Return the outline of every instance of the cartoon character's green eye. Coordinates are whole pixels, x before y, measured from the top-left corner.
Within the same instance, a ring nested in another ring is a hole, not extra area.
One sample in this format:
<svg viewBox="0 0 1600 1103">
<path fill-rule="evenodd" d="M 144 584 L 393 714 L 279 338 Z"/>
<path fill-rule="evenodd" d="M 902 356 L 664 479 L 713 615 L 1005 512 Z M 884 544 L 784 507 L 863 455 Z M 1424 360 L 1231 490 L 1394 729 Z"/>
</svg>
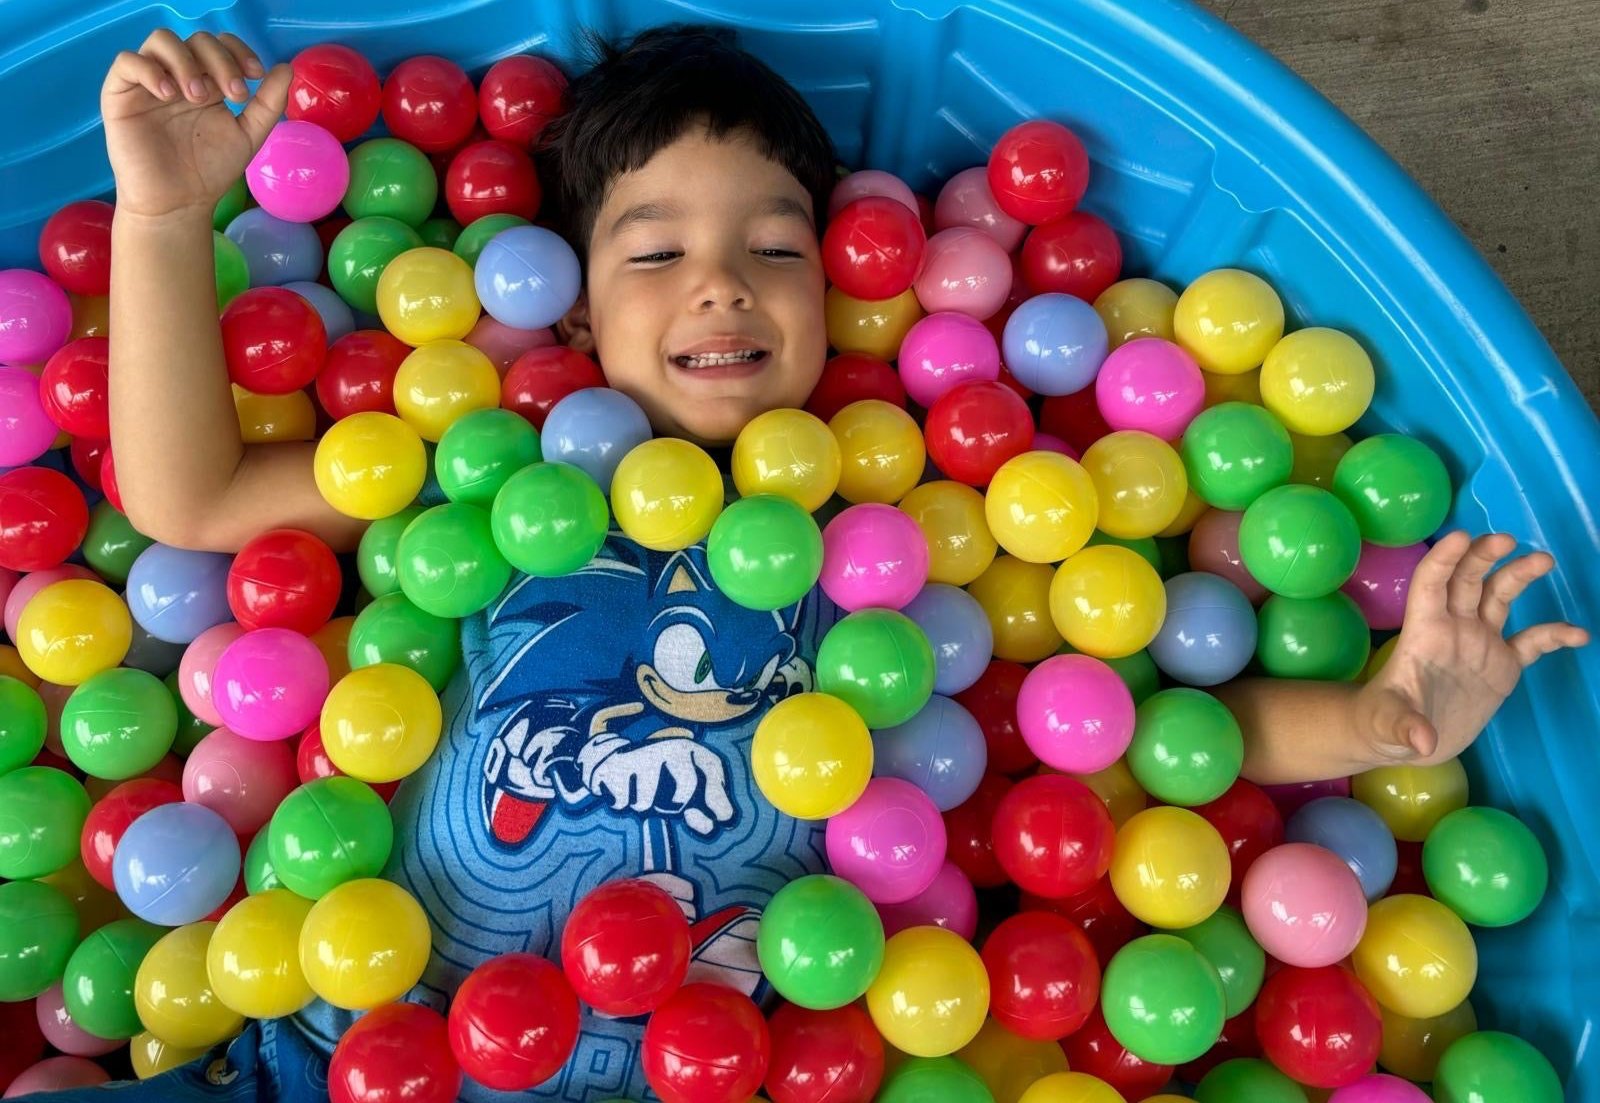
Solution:
<svg viewBox="0 0 1600 1103">
<path fill-rule="evenodd" d="M 695 670 L 694 676 L 694 680 L 697 685 L 705 681 L 710 675 L 712 671 L 712 664 L 709 652 L 703 654 Z"/>
<path fill-rule="evenodd" d="M 672 688 L 681 692 L 700 691 L 717 688 L 711 657 L 704 638 L 700 631 L 692 625 L 680 623 L 671 625 L 661 632 L 657 639 L 652 664 L 663 681 Z"/>
</svg>

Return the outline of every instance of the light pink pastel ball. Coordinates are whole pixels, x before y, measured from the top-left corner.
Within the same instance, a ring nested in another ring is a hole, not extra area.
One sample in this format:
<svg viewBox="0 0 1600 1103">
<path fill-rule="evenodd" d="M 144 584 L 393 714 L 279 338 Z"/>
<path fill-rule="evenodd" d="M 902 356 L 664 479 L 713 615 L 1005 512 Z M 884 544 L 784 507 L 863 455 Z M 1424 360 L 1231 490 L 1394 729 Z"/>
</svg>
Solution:
<svg viewBox="0 0 1600 1103">
<path fill-rule="evenodd" d="M 988 184 L 986 166 L 976 166 L 959 172 L 945 184 L 935 202 L 934 221 L 937 230 L 960 226 L 970 226 L 985 232 L 1007 253 L 1014 253 L 1020 246 L 1028 228 L 1026 224 L 1008 215 L 1000 209 Z"/>
<path fill-rule="evenodd" d="M 57 1056 L 45 1059 L 28 1068 L 14 1079 L 0 1098 L 9 1099 L 41 1092 L 51 1092 L 98 1085 L 109 1081 L 109 1076 L 99 1065 L 85 1058 L 76 1056 Z"/>
<path fill-rule="evenodd" d="M 531 349 L 556 345 L 556 336 L 551 328 L 524 329 L 508 326 L 485 313 L 464 340 L 484 353 L 495 365 L 502 377 L 516 359 Z"/>
<path fill-rule="evenodd" d="M 885 171 L 868 169 L 851 173 L 838 182 L 830 195 L 828 206 L 828 216 L 830 220 L 852 201 L 871 196 L 881 196 L 897 200 L 918 216 L 919 222 L 921 217 L 919 204 L 912 189 L 898 177 Z"/>
<path fill-rule="evenodd" d="M 56 582 L 74 579 L 98 580 L 98 576 L 88 568 L 73 564 L 64 564 L 59 566 L 24 574 L 12 586 L 4 604 L 4 621 L 7 637 L 13 640 L 17 639 L 19 619 L 24 607 L 39 591 Z"/>
<path fill-rule="evenodd" d="M 222 816 L 239 836 L 251 835 L 265 826 L 282 800 L 299 784 L 294 750 L 289 740 L 264 741 L 244 738 L 226 728 L 218 728 L 202 739 L 191 752 L 183 766 L 182 789 L 185 801 L 205 805 Z"/>
<path fill-rule="evenodd" d="M 946 861 L 929 886 L 913 898 L 902 903 L 876 905 L 887 937 L 914 926 L 941 926 L 970 941 L 976 933 L 978 917 L 978 904 L 974 888 L 965 874 L 953 863 Z"/>
<path fill-rule="evenodd" d="M 67 1055 L 83 1057 L 96 1057 L 112 1052 L 126 1044 L 125 1040 L 102 1038 L 90 1033 L 75 1023 L 65 1006 L 62 983 L 57 982 L 36 998 L 35 1009 L 38 1025 L 46 1040 Z"/>
<path fill-rule="evenodd" d="M 1240 552 L 1239 529 L 1243 512 L 1208 509 L 1199 519 L 1191 531 L 1188 546 L 1189 561 L 1192 569 L 1218 575 L 1235 584 L 1256 607 L 1266 600 L 1269 592 L 1244 566 Z"/>
<path fill-rule="evenodd" d="M 1353 952 L 1364 931 L 1367 917 L 1367 903 L 1359 879 L 1340 855 L 1308 843 L 1286 843 L 1266 851 L 1250 866 L 1242 884 L 1241 909 L 1252 935 L 1268 954 L 1287 964 L 1310 968 L 1335 964 Z"/>
<path fill-rule="evenodd" d="M 1397 630 L 1402 624 L 1412 576 L 1429 549 L 1425 542 L 1402 547 L 1386 547 L 1364 542 L 1354 575 L 1340 588 L 1355 601 L 1372 630 Z"/>
<path fill-rule="evenodd" d="M 237 622 L 228 621 L 205 630 L 188 645 L 180 661 L 178 681 L 181 696 L 185 704 L 197 718 L 210 725 L 221 726 L 222 721 L 212 700 L 213 679 L 217 661 L 228 646 L 243 635 L 245 630 Z"/>
<path fill-rule="evenodd" d="M 1003 306 L 1010 292 L 1013 275 L 1010 257 L 990 236 L 973 227 L 955 227 L 938 232 L 928 239 L 922 270 L 914 284 L 915 293 L 924 310 L 930 312 L 953 311 L 981 320 L 990 318 Z"/>
</svg>

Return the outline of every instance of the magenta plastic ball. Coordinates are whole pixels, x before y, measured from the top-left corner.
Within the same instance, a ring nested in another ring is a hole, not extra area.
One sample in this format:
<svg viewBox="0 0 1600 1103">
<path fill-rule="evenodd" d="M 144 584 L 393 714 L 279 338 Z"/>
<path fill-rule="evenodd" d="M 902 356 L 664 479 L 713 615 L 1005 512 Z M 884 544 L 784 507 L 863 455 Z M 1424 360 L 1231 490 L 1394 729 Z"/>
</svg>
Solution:
<svg viewBox="0 0 1600 1103">
<path fill-rule="evenodd" d="M 1097 405 L 1103 418 L 1113 430 L 1142 430 L 1166 441 L 1176 441 L 1204 406 L 1205 394 L 1204 378 L 1194 358 L 1177 344 L 1158 338 L 1150 337 L 1131 340 L 1108 354 L 1095 381 Z"/>
<path fill-rule="evenodd" d="M 45 274 L 27 269 L 0 270 L 0 364 L 19 365 L 41 364 L 65 344 L 71 334 L 72 310 L 66 292 Z"/>
<path fill-rule="evenodd" d="M 830 195 L 828 206 L 828 216 L 830 220 L 850 203 L 866 197 L 879 196 L 895 199 L 920 216 L 919 204 L 912 189 L 897 176 L 882 170 L 869 169 L 851 173 L 837 183 Z"/>
<path fill-rule="evenodd" d="M 110 1077 L 98 1064 L 86 1058 L 77 1056 L 55 1056 L 43 1060 L 27 1068 L 13 1080 L 0 1098 L 9 1099 L 37 1093 L 63 1091 L 74 1088 L 94 1086 L 108 1082 Z"/>
<path fill-rule="evenodd" d="M 978 904 L 975 890 L 969 879 L 954 863 L 946 861 L 928 887 L 911 899 L 902 903 L 876 905 L 883 924 L 885 937 L 891 937 L 900 931 L 916 926 L 939 926 L 948 929 L 970 942 L 976 933 L 978 918 Z"/>
<path fill-rule="evenodd" d="M 288 222 L 305 223 L 315 221 L 333 212 L 341 202 L 349 182 L 349 162 L 343 147 L 335 136 L 322 127 L 309 121 L 291 119 L 278 122 L 247 166 L 245 174 L 249 191 L 268 214 Z"/>
<path fill-rule="evenodd" d="M 1431 1097 L 1413 1083 L 1395 1076 L 1384 1074 L 1369 1074 L 1357 1082 L 1334 1091 L 1328 1099 L 1328 1103 L 1431 1103 Z"/>
<path fill-rule="evenodd" d="M 1078 774 L 1092 773 L 1107 768 L 1127 751 L 1135 728 L 1135 705 L 1128 686 L 1107 663 L 1088 655 L 1054 655 L 1035 666 L 1025 677 L 1017 698 L 1018 727 L 1025 742 L 1040 761 L 1059 771 Z"/>
<path fill-rule="evenodd" d="M 819 584 L 832 602 L 849 612 L 869 608 L 901 609 L 916 597 L 926 583 L 929 567 L 929 549 L 922 529 L 910 515 L 889 505 L 866 503 L 849 506 L 828 523 L 823 533 L 823 561 Z"/>
<path fill-rule="evenodd" d="M 35 1003 L 36 1018 L 41 1032 L 49 1043 L 64 1054 L 86 1058 L 104 1055 L 124 1046 L 126 1040 L 102 1038 L 85 1030 L 74 1021 L 65 1006 L 63 988 L 59 981 L 37 997 Z"/>
<path fill-rule="evenodd" d="M 1367 902 L 1359 880 L 1340 855 L 1308 843 L 1286 843 L 1265 852 L 1249 867 L 1242 885 L 1241 908 L 1251 934 L 1266 952 L 1286 964 L 1310 968 L 1336 964 L 1353 951 L 1366 928 Z"/>
<path fill-rule="evenodd" d="M 1068 442 L 1056 436 L 1041 432 L 1035 432 L 1032 443 L 1032 450 L 1056 452 L 1067 456 L 1075 461 L 1079 461 L 1082 457 Z"/>
<path fill-rule="evenodd" d="M 38 377 L 22 366 L 0 366 L 0 469 L 29 464 L 49 450 L 59 431 L 40 401 Z"/>
<path fill-rule="evenodd" d="M 317 719 L 329 689 L 329 671 L 321 652 L 309 638 L 287 629 L 268 628 L 247 632 L 224 650 L 217 662 L 213 679 L 213 704 L 224 726 L 249 739 L 274 740 L 297 735 Z"/>
<path fill-rule="evenodd" d="M 986 166 L 975 166 L 958 173 L 945 184 L 935 202 L 934 219 L 937 230 L 966 226 L 976 228 L 991 236 L 1007 255 L 1017 251 L 1029 227 L 1000 209 L 988 184 Z"/>
<path fill-rule="evenodd" d="M 98 576 L 88 568 L 73 564 L 64 564 L 60 566 L 24 574 L 11 589 L 4 606 L 4 622 L 7 638 L 14 640 L 18 638 L 18 624 L 22 611 L 31 599 L 46 587 L 56 582 L 75 579 L 98 580 Z"/>
<path fill-rule="evenodd" d="M 217 661 L 228 647 L 243 635 L 245 630 L 235 622 L 228 621 L 205 630 L 187 646 L 180 661 L 178 679 L 180 694 L 185 705 L 198 719 L 215 726 L 222 726 L 222 721 L 212 700 L 212 692 Z"/>
<path fill-rule="evenodd" d="M 182 777 L 182 790 L 185 801 L 201 804 L 218 813 L 241 836 L 251 835 L 267 825 L 281 801 L 299 784 L 294 750 L 287 740 L 263 741 L 245 738 L 225 727 L 214 730 L 196 745 L 185 762 Z"/>
<path fill-rule="evenodd" d="M 1381 631 L 1399 629 L 1402 625 L 1411 577 L 1430 547 L 1425 542 L 1401 547 L 1386 547 L 1364 542 L 1354 575 L 1340 588 L 1354 600 L 1372 629 Z"/>
<path fill-rule="evenodd" d="M 899 351 L 898 369 L 908 395 L 917 404 L 928 407 L 958 384 L 971 381 L 996 381 L 1000 372 L 1000 351 L 994 335 L 977 319 L 966 314 L 946 311 L 927 315 L 915 323 L 906 334 Z"/>
<path fill-rule="evenodd" d="M 1239 531 L 1243 512 L 1208 509 L 1196 522 L 1190 533 L 1188 544 L 1190 569 L 1222 576 L 1239 588 L 1255 607 L 1264 602 L 1269 592 L 1244 566 L 1240 550 Z"/>
<path fill-rule="evenodd" d="M 979 320 L 988 319 L 1001 309 L 1011 291 L 1013 274 L 1010 257 L 991 236 L 974 227 L 953 227 L 939 232 L 928 238 L 922 270 L 913 285 L 917 299 L 926 311 L 961 313 Z"/>
<path fill-rule="evenodd" d="M 873 778 L 857 802 L 827 822 L 824 847 L 833 873 L 857 886 L 875 904 L 905 903 L 929 888 L 945 863 L 947 838 L 943 820 L 932 800 L 916 786 L 897 778 Z"/>
</svg>

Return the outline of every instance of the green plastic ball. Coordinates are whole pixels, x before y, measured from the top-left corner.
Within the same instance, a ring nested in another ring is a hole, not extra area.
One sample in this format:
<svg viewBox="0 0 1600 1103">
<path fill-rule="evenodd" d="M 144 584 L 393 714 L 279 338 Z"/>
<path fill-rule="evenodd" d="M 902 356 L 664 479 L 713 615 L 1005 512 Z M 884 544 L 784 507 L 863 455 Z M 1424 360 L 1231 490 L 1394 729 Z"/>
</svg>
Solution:
<svg viewBox="0 0 1600 1103">
<path fill-rule="evenodd" d="M 400 592 L 376 599 L 357 615 L 348 639 L 348 657 L 352 670 L 389 662 L 408 667 L 424 677 L 436 692 L 443 692 L 461 662 L 460 633 L 456 622 L 427 613 L 413 604 Z"/>
<path fill-rule="evenodd" d="M 1125 656 L 1102 659 L 1124 682 L 1130 691 L 1136 706 L 1152 697 L 1160 688 L 1159 671 L 1147 650 L 1142 649 Z"/>
<path fill-rule="evenodd" d="M 724 509 L 712 526 L 706 545 L 709 568 L 716 586 L 736 603 L 755 610 L 778 610 L 802 600 L 819 579 L 823 556 L 821 531 L 810 514 L 794 500 L 774 495 L 758 495 L 737 500 Z"/>
<path fill-rule="evenodd" d="M 838 877 L 813 874 L 788 883 L 772 897 L 761 917 L 756 947 L 762 971 L 777 992 L 792 1003 L 814 1010 L 828 1010 L 844 1006 L 863 996 L 883 963 L 885 939 L 883 924 L 875 907 L 858 888 Z"/>
<path fill-rule="evenodd" d="M 514 411 L 497 408 L 472 411 L 455 421 L 443 434 L 434 454 L 434 468 L 441 490 L 452 502 L 464 502 L 488 510 L 500 489 L 512 475 L 541 459 L 539 433 L 526 419 Z"/>
<path fill-rule="evenodd" d="M 72 954 L 63 977 L 64 1002 L 68 1012 L 79 1026 L 97 1036 L 110 1039 L 130 1038 L 144 1029 L 136 1010 L 133 992 L 136 975 L 142 961 L 157 941 L 167 933 L 166 929 L 138 919 L 128 918 L 113 921 L 88 935 Z"/>
<path fill-rule="evenodd" d="M 81 549 L 87 564 L 108 583 L 114 586 L 125 585 L 132 563 L 154 541 L 136 530 L 126 516 L 114 508 L 108 500 L 102 500 L 91 509 L 90 522 Z"/>
<path fill-rule="evenodd" d="M 214 232 L 213 238 L 214 252 L 214 279 L 218 311 L 222 310 L 235 298 L 249 288 L 248 264 L 240 247 L 220 232 Z"/>
<path fill-rule="evenodd" d="M 215 205 L 213 215 L 213 227 L 216 232 L 225 231 L 227 227 L 236 217 L 254 204 L 245 177 L 241 176 L 233 182 Z"/>
<path fill-rule="evenodd" d="M 1220 797 L 1237 780 L 1243 762 L 1244 746 L 1241 728 L 1227 706 L 1209 693 L 1182 686 L 1157 692 L 1137 707 L 1135 731 L 1127 752 L 1128 766 L 1141 787 L 1153 797 L 1166 803 L 1189 807 L 1205 804 Z"/>
<path fill-rule="evenodd" d="M 1273 677 L 1333 681 L 1352 681 L 1360 675 L 1370 654 L 1371 633 L 1359 608 L 1347 594 L 1337 591 L 1320 597 L 1300 599 L 1274 595 L 1269 597 L 1258 612 L 1257 658 L 1267 673 Z"/>
<path fill-rule="evenodd" d="M 1504 811 L 1486 807 L 1465 807 L 1443 816 L 1427 835 L 1422 850 L 1423 874 L 1434 897 L 1453 909 L 1465 922 L 1482 927 L 1501 927 L 1517 923 L 1532 913 L 1542 900 L 1548 884 L 1549 873 L 1547 857 L 1536 837 L 1524 824 Z"/>
<path fill-rule="evenodd" d="M 1170 932 L 1194 946 L 1216 970 L 1224 991 L 1226 1016 L 1230 1019 L 1242 1013 L 1253 1004 L 1264 981 L 1266 954 L 1250 933 L 1241 913 L 1225 904 L 1203 922 L 1191 927 Z"/>
<path fill-rule="evenodd" d="M 510 579 L 511 565 L 495 546 L 488 511 L 466 503 L 451 503 L 429 508 L 403 531 L 396 551 L 401 591 L 418 607 L 438 617 L 463 618 L 484 609 L 502 593 Z"/>
<path fill-rule="evenodd" d="M 243 876 L 247 892 L 254 895 L 276 888 L 284 887 L 278 878 L 272 865 L 270 851 L 270 831 L 263 830 L 256 833 L 246 851 L 243 862 Z"/>
<path fill-rule="evenodd" d="M 1097 529 L 1092 532 L 1085 546 L 1113 545 L 1123 547 L 1133 551 L 1142 557 L 1159 573 L 1163 567 L 1161 551 L 1154 537 L 1132 538 L 1127 539 L 1111 536 Z"/>
<path fill-rule="evenodd" d="M 281 886 L 309 899 L 318 899 L 345 881 L 378 876 L 388 861 L 393 842 L 393 824 L 387 804 L 366 783 L 342 775 L 313 780 L 292 791 L 277 808 L 268 826 L 270 864 Z"/>
<path fill-rule="evenodd" d="M 571 464 L 544 461 L 515 472 L 497 494 L 490 513 L 493 540 L 502 555 L 518 570 L 537 577 L 557 577 L 572 573 L 591 561 L 604 543 L 610 520 L 608 503 L 602 490 L 588 474 Z"/>
<path fill-rule="evenodd" d="M 410 143 L 394 138 L 374 138 L 357 145 L 349 154 L 349 181 L 343 199 L 344 211 L 354 220 L 379 216 L 393 219 L 416 228 L 432 215 L 437 198 L 438 180 L 432 165 L 425 154 Z"/>
<path fill-rule="evenodd" d="M 1189 550 L 1189 533 L 1176 536 L 1158 536 L 1153 538 L 1160 562 L 1157 567 L 1158 573 L 1163 581 L 1190 571 Z"/>
<path fill-rule="evenodd" d="M 886 1076 L 874 1103 L 994 1103 L 994 1097 L 980 1076 L 955 1056 L 944 1056 L 935 1058 L 912 1057 L 905 1060 Z"/>
<path fill-rule="evenodd" d="M 416 228 L 425 246 L 448 250 L 452 249 L 462 231 L 461 225 L 449 216 L 438 216 L 426 219 Z"/>
<path fill-rule="evenodd" d="M 0 675 L 0 776 L 29 765 L 44 746 L 48 724 L 47 714 L 42 699 L 34 689 L 14 677 Z"/>
<path fill-rule="evenodd" d="M 1305 485 L 1286 485 L 1269 490 L 1247 508 L 1239 525 L 1240 557 L 1252 576 L 1271 592 L 1297 598 L 1319 597 L 1339 589 L 1354 573 L 1361 550 L 1361 534 L 1355 520 L 1343 503 L 1328 491 Z"/>
<path fill-rule="evenodd" d="M 1457 1039 L 1441 1056 L 1435 1073 L 1434 1090 L 1436 1103 L 1561 1103 L 1566 1097 L 1561 1083 L 1548 1059 L 1528 1042 L 1509 1034 L 1493 1031 L 1479 1031 Z"/>
<path fill-rule="evenodd" d="M 172 699 L 177 717 L 177 728 L 171 751 L 181 757 L 186 757 L 203 738 L 215 730 L 215 726 L 195 716 L 182 699 L 179 683 L 179 671 L 172 671 L 162 681 Z"/>
<path fill-rule="evenodd" d="M 1179 448 L 1188 476 L 1190 489 L 1207 504 L 1219 509 L 1243 510 L 1265 492 L 1287 482 L 1293 465 L 1293 448 L 1287 430 L 1265 407 L 1230 401 L 1202 411 L 1184 432 Z"/>
<path fill-rule="evenodd" d="M 931 698 L 935 672 L 932 648 L 921 627 L 901 613 L 883 609 L 864 609 L 845 616 L 828 630 L 817 653 L 817 690 L 838 697 L 855 709 L 870 729 L 889 728 L 910 720 Z"/>
<path fill-rule="evenodd" d="M 451 250 L 469 265 L 475 267 L 480 254 L 492 238 L 507 229 L 531 224 L 528 219 L 509 213 L 498 213 L 483 216 L 467 224 L 462 230 Z"/>
<path fill-rule="evenodd" d="M 1429 446 L 1410 437 L 1397 434 L 1383 434 L 1359 441 L 1341 458 L 1333 474 L 1333 492 L 1352 512 L 1366 541 L 1388 547 L 1409 546 L 1429 538 L 1442 526 L 1451 507 L 1453 494 L 1449 474 L 1440 456 Z"/>
<path fill-rule="evenodd" d="M 61 978 L 78 939 L 79 919 L 72 901 L 54 886 L 38 881 L 23 880 L 0 884 L 0 1002 L 12 1002 L 34 998 Z"/>
<path fill-rule="evenodd" d="M 172 747 L 178 728 L 178 714 L 166 686 L 154 675 L 138 669 L 114 668 L 94 675 L 76 687 L 63 705 L 60 725 L 61 739 L 69 759 L 89 776 L 119 781 L 136 776 L 152 768 Z"/>
<path fill-rule="evenodd" d="M 390 516 L 372 522 L 363 533 L 357 548 L 357 571 L 363 587 L 375 598 L 400 592 L 398 570 L 398 546 L 401 535 L 408 526 L 425 512 L 424 506 L 411 506 Z"/>
<path fill-rule="evenodd" d="M 83 786 L 69 774 L 55 768 L 27 766 L 0 776 L 0 878 L 15 880 L 30 879 L 56 872 L 78 857 L 80 834 L 92 803 Z"/>
<path fill-rule="evenodd" d="M 1307 1103 L 1307 1097 L 1302 1087 L 1265 1061 L 1251 1058 L 1236 1058 L 1217 1065 L 1203 1077 L 1195 1089 L 1194 1099 L 1199 1103 Z"/>
<path fill-rule="evenodd" d="M 1184 1064 L 1204 1054 L 1221 1037 L 1226 1005 L 1224 989 L 1214 966 L 1192 944 L 1174 935 L 1152 934 L 1131 941 L 1117 952 L 1105 970 L 1101 989 L 1102 1009 L 1109 1030 L 1119 1043 L 1142 1060 L 1164 1064 Z"/>
<path fill-rule="evenodd" d="M 400 254 L 423 245 L 420 235 L 410 226 L 394 218 L 377 216 L 357 219 L 342 229 L 334 239 L 328 250 L 327 265 L 330 279 L 335 290 L 349 306 L 369 314 L 377 313 L 376 295 L 378 283 L 386 267 Z"/>
</svg>

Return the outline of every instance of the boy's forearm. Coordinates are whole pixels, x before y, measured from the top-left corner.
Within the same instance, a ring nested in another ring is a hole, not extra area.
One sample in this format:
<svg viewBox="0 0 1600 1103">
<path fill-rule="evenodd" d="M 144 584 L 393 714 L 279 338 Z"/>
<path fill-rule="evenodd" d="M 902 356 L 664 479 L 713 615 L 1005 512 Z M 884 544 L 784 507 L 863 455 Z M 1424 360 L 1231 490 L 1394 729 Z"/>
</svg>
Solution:
<svg viewBox="0 0 1600 1103">
<path fill-rule="evenodd" d="M 1322 780 L 1347 776 L 1370 768 L 1369 742 L 1358 729 L 1356 706 L 1362 687 L 1356 684 L 1255 678 L 1245 678 L 1212 689 L 1231 710 L 1241 726 L 1245 744 L 1243 777 L 1262 785 Z"/>
</svg>

